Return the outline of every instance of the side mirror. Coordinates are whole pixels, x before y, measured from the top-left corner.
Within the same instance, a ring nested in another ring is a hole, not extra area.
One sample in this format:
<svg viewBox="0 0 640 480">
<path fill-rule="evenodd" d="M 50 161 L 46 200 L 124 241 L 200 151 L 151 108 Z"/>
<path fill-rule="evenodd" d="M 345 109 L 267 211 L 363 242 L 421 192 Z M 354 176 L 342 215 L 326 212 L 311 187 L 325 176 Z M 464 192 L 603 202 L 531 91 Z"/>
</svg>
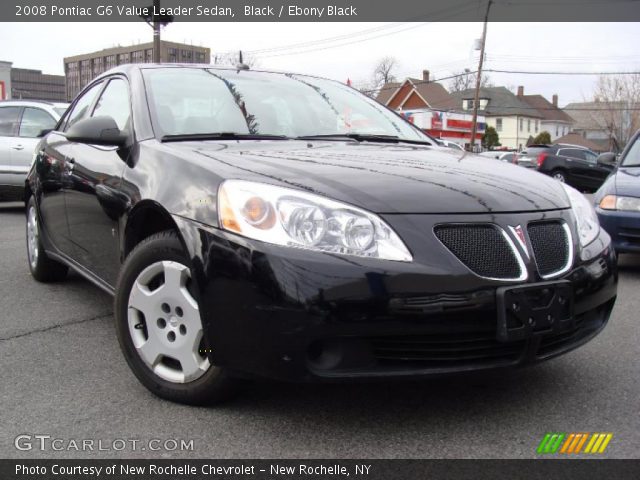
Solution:
<svg viewBox="0 0 640 480">
<path fill-rule="evenodd" d="M 128 140 L 128 136 L 121 131 L 112 117 L 106 116 L 98 116 L 80 120 L 69 129 L 66 133 L 67 139 L 72 142 L 82 143 L 95 145 L 124 147 Z"/>
<path fill-rule="evenodd" d="M 601 165 L 602 166 L 611 167 L 616 165 L 616 154 L 612 152 L 607 152 L 600 154 L 597 158 L 597 164 Z"/>
</svg>

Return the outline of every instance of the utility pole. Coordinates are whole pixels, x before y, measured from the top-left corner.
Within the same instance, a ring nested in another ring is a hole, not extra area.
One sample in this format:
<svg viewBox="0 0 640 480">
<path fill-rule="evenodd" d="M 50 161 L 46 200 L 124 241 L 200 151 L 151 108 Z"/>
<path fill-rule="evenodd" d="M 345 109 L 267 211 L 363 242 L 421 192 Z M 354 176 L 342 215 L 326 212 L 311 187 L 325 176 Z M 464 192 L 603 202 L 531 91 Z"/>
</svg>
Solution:
<svg viewBox="0 0 640 480">
<path fill-rule="evenodd" d="M 142 14 L 140 16 L 153 30 L 153 63 L 161 63 L 161 28 L 174 21 L 174 15 L 162 14 L 160 8 L 160 0 L 153 0 L 153 5 L 149 7 L 145 7 Z"/>
<path fill-rule="evenodd" d="M 153 7 L 154 11 L 153 20 L 153 63 L 160 63 L 161 59 L 160 53 L 161 45 L 161 38 L 160 33 L 161 29 L 161 25 L 155 13 L 159 11 L 160 5 L 160 0 L 153 0 Z"/>
<path fill-rule="evenodd" d="M 477 130 L 477 119 L 480 88 L 482 76 L 482 70 L 485 52 L 485 48 L 487 28 L 489 13 L 490 8 L 492 4 L 492 0 L 488 0 L 484 22 L 479 63 L 477 73 L 474 101 L 471 138 L 470 145 L 470 150 L 473 151 L 475 143 Z"/>
</svg>

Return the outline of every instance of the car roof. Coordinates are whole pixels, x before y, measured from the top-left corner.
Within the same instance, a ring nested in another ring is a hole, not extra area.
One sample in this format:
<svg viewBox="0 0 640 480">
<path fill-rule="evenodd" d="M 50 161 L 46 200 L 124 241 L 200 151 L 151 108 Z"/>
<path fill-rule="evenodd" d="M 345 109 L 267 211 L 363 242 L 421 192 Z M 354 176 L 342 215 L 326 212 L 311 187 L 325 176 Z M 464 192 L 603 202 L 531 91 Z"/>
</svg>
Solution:
<svg viewBox="0 0 640 480">
<path fill-rule="evenodd" d="M 289 71 L 272 69 L 263 69 L 255 68 L 243 69 L 228 65 L 222 66 L 209 64 L 189 63 L 140 63 L 136 64 L 126 64 L 115 67 L 94 78 L 92 82 L 103 78 L 109 76 L 120 73 L 126 75 L 138 71 L 153 69 L 179 68 L 219 70 L 222 71 L 242 71 L 250 74 L 252 72 L 277 74 L 281 75 L 294 74 L 312 78 L 327 80 L 340 83 L 336 80 L 329 78 L 305 73 L 301 73 Z"/>
<path fill-rule="evenodd" d="M 9 100 L 4 100 L 0 101 L 0 106 L 36 106 L 40 107 L 61 108 L 67 108 L 70 103 L 54 102 L 43 100 L 30 100 L 11 99 Z"/>
</svg>

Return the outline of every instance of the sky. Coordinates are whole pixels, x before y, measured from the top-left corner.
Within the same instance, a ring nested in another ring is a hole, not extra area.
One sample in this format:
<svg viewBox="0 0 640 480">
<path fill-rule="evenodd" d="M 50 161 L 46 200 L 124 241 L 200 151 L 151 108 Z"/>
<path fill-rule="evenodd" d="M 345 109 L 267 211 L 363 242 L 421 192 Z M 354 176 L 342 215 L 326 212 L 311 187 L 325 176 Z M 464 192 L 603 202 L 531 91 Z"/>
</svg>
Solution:
<svg viewBox="0 0 640 480">
<path fill-rule="evenodd" d="M 408 76 L 421 78 L 423 69 L 428 69 L 438 79 L 457 73 L 467 68 L 473 70 L 477 68 L 479 53 L 473 49 L 474 40 L 481 37 L 482 23 L 285 23 L 195 23 L 177 22 L 167 26 L 162 33 L 163 40 L 191 43 L 211 48 L 212 56 L 242 49 L 255 57 L 259 68 L 281 70 L 318 75 L 342 81 L 350 79 L 356 87 L 369 82 L 376 64 L 383 56 L 393 56 L 397 61 L 396 76 L 402 79 Z M 488 24 L 485 68 L 518 71 L 591 72 L 640 71 L 640 23 L 493 23 Z M 11 61 L 15 67 L 40 69 L 46 73 L 63 74 L 63 58 L 114 46 L 152 41 L 152 30 L 144 22 L 130 23 L 3 23 L 0 29 L 0 60 Z M 561 107 L 573 101 L 590 99 L 597 75 L 537 75 L 488 73 L 492 84 L 505 86 L 514 90 L 520 85 L 525 86 L 525 94 L 541 94 L 550 99 L 553 94 L 558 94 Z"/>
</svg>

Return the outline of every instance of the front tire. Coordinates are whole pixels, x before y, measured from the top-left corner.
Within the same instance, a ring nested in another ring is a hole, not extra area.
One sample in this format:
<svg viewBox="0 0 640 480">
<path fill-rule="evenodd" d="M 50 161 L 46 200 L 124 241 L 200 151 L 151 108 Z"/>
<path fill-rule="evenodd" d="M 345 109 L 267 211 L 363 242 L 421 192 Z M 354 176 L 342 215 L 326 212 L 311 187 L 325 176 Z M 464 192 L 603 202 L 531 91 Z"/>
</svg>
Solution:
<svg viewBox="0 0 640 480">
<path fill-rule="evenodd" d="M 197 298 L 194 291 L 188 259 L 175 232 L 165 231 L 143 240 L 126 259 L 117 285 L 114 309 L 118 339 L 124 355 L 132 371 L 144 386 L 159 397 L 179 403 L 199 405 L 214 403 L 228 398 L 234 391 L 235 383 L 225 370 L 211 364 L 206 353 L 203 328 Z"/>
<path fill-rule="evenodd" d="M 26 214 L 27 218 L 26 231 L 27 254 L 29 267 L 31 274 L 37 281 L 46 283 L 64 280 L 68 272 L 68 267 L 48 257 L 45 251 L 42 243 L 40 223 L 38 217 L 35 199 L 32 195 L 27 203 Z"/>
</svg>

